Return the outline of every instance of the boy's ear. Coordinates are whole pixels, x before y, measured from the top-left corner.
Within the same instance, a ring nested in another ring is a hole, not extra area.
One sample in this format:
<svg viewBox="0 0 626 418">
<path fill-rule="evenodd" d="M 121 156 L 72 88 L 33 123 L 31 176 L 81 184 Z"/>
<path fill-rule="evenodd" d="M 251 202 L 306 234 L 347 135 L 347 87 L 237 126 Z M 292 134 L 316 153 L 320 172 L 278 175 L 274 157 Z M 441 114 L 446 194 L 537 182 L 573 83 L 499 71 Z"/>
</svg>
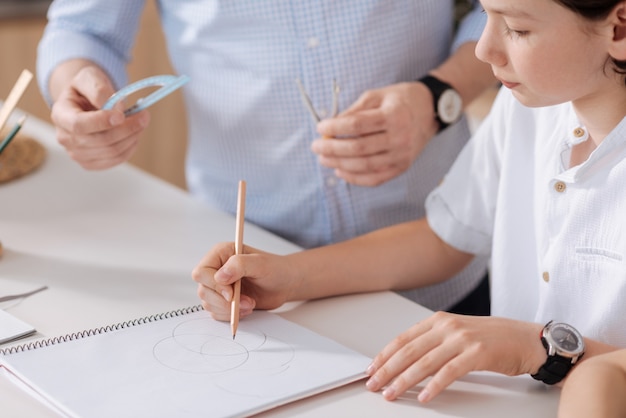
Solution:
<svg viewBox="0 0 626 418">
<path fill-rule="evenodd" d="M 611 13 L 611 20 L 613 27 L 613 39 L 610 54 L 613 58 L 622 61 L 626 61 L 626 1 L 622 1 L 617 4 Z"/>
</svg>

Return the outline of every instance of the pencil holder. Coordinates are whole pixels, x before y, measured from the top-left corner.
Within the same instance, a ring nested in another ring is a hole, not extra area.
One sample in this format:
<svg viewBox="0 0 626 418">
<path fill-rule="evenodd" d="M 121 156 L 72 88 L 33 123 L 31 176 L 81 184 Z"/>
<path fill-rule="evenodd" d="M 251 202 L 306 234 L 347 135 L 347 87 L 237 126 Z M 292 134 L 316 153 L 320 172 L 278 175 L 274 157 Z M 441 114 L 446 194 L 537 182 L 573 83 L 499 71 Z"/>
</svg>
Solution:
<svg viewBox="0 0 626 418">
<path fill-rule="evenodd" d="M 46 153 L 45 149 L 40 143 L 33 139 L 28 137 L 18 135 L 18 137 L 11 143 L 7 147 L 0 155 L 0 184 L 16 179 L 32 172 L 40 166 L 44 160 Z"/>
</svg>

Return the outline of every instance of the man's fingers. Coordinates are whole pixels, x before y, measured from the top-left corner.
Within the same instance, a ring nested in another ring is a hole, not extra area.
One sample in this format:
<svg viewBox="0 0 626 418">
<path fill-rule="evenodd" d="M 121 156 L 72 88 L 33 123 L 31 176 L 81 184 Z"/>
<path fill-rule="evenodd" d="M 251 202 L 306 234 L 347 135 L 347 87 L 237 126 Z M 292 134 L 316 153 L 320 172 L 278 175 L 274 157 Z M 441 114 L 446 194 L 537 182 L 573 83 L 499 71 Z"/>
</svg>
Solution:
<svg viewBox="0 0 626 418">
<path fill-rule="evenodd" d="M 115 93 L 115 89 L 108 77 L 106 76 L 102 70 L 94 66 L 88 66 L 81 69 L 72 80 L 71 87 L 73 89 L 81 96 L 88 100 L 95 108 L 100 109 L 111 96 Z"/>
<path fill-rule="evenodd" d="M 118 142 L 111 146 L 100 148 L 79 148 L 67 149 L 68 153 L 73 160 L 77 162 L 84 168 L 90 170 L 101 170 L 116 166 L 128 160 L 135 151 L 139 144 L 139 140 L 137 135 Z"/>
<path fill-rule="evenodd" d="M 388 134 L 384 133 L 377 133 L 353 139 L 319 139 L 314 141 L 311 145 L 312 151 L 319 155 L 327 157 L 366 157 L 390 151 Z"/>
<path fill-rule="evenodd" d="M 70 85 L 62 91 L 52 107 L 51 119 L 55 125 L 75 134 L 89 134 L 107 130 L 124 122 L 123 107 L 118 107 L 107 111 L 99 110 L 109 97 L 115 93 L 115 89 L 106 75 L 98 68 L 94 66 L 88 66 L 82 68 L 72 79 Z"/>
<path fill-rule="evenodd" d="M 97 117 L 91 118 L 91 115 L 99 112 L 88 112 L 77 115 L 73 130 L 57 123 L 57 139 L 63 146 L 69 149 L 83 148 L 87 149 L 92 148 L 96 149 L 113 146 L 118 143 L 139 135 L 148 125 L 151 117 L 147 111 L 144 111 L 125 119 L 123 124 L 102 130 L 95 130 L 92 132 L 82 132 L 91 129 L 88 122 L 93 120 L 95 125 L 97 120 L 103 121 Z M 99 129 L 96 125 L 94 129 Z"/>
<path fill-rule="evenodd" d="M 57 126 L 68 132 L 78 135 L 87 135 L 107 131 L 119 125 L 125 121 L 124 114 L 116 110 L 99 110 L 86 112 L 69 106 L 62 107 L 65 103 L 57 102 L 54 106 L 51 115 L 52 122 Z"/>
<path fill-rule="evenodd" d="M 358 137 L 384 131 L 386 128 L 386 117 L 380 109 L 368 109 L 352 114 L 343 114 L 331 119 L 325 119 L 320 122 L 317 127 L 317 131 L 323 136 L 338 138 Z"/>
<path fill-rule="evenodd" d="M 376 172 L 357 174 L 340 170 L 340 169 L 335 170 L 335 175 L 348 183 L 365 187 L 374 187 L 382 184 L 398 176 L 404 171 L 398 167 L 389 167 L 389 169 Z"/>
</svg>

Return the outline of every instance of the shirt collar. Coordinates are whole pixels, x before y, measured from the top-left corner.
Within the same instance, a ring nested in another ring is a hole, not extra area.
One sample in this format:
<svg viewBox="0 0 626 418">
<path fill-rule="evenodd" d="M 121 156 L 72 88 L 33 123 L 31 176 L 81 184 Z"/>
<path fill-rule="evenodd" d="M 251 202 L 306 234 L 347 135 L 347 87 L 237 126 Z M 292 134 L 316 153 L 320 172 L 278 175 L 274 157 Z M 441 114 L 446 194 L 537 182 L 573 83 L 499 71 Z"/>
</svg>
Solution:
<svg viewBox="0 0 626 418">
<path fill-rule="evenodd" d="M 571 172 L 575 181 L 579 180 L 585 176 L 605 167 L 616 164 L 623 158 L 626 150 L 626 117 L 624 117 L 618 125 L 609 133 L 595 150 L 590 154 L 589 158 Z M 576 138 L 581 132 L 574 133 L 573 130 L 570 135 Z M 585 134 L 580 137 L 589 138 L 585 128 Z M 577 143 L 583 142 L 579 140 Z"/>
<path fill-rule="evenodd" d="M 585 126 L 581 123 L 570 102 L 569 107 L 569 114 L 566 124 L 567 132 L 563 141 L 561 151 L 561 161 L 565 171 L 559 177 L 572 181 L 577 181 L 600 163 L 603 167 L 608 162 L 607 158 L 614 162 L 611 157 L 622 158 L 617 156 L 622 154 L 617 150 L 626 148 L 626 115 L 622 120 L 606 137 L 602 142 L 590 155 L 588 159 L 578 166 L 567 169 L 572 147 L 589 139 L 589 134 Z"/>
</svg>

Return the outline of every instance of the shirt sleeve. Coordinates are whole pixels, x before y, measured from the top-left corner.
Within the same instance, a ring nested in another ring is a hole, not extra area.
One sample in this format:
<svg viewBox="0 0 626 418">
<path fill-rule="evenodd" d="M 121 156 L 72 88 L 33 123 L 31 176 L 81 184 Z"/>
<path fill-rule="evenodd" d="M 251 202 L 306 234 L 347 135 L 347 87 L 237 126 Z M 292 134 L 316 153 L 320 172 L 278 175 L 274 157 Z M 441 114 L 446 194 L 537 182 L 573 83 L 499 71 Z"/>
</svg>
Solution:
<svg viewBox="0 0 626 418">
<path fill-rule="evenodd" d="M 464 17 L 460 22 L 452 47 L 452 51 L 454 51 L 461 45 L 470 41 L 476 41 L 480 38 L 486 23 L 486 16 L 478 1 L 470 1 L 474 6 Z"/>
<path fill-rule="evenodd" d="M 509 112 L 508 108 L 510 101 L 514 100 L 510 92 L 501 90 L 490 113 L 461 152 L 439 186 L 431 192 L 426 201 L 426 210 L 428 223 L 435 233 L 450 245 L 462 251 L 478 255 L 489 255 L 491 251 L 497 204 L 500 185 L 502 157 L 506 143 L 505 121 Z"/>
<path fill-rule="evenodd" d="M 130 59 L 130 53 L 133 46 L 145 0 L 83 0 L 79 2 L 67 0 L 55 0 L 48 9 L 48 23 L 38 47 L 37 56 L 37 77 L 40 89 L 46 101 L 50 104 L 52 100 L 47 86 L 51 74 L 55 67 L 65 61 L 80 58 L 93 61 L 109 74 L 115 86 L 119 88 L 127 83 L 126 65 Z"/>
</svg>

